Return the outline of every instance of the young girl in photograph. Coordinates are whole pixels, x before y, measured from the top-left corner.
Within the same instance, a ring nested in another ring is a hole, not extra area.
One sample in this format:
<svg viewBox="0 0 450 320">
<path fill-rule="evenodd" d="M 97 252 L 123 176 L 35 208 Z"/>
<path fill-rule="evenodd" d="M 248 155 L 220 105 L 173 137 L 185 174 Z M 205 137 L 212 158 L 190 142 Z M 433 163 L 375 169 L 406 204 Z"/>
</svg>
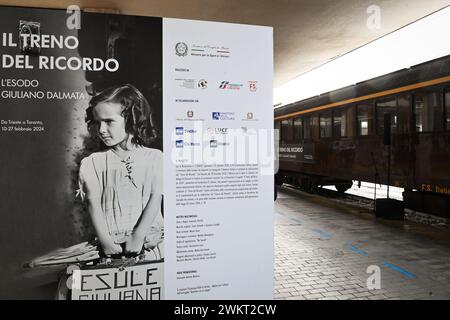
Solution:
<svg viewBox="0 0 450 320">
<path fill-rule="evenodd" d="M 132 85 L 128 84 L 107 89 L 92 98 L 86 111 L 86 121 L 90 133 L 99 137 L 106 149 L 102 151 L 93 153 L 81 161 L 79 173 L 79 193 L 86 204 L 104 256 L 127 255 L 142 253 L 144 249 L 153 255 L 152 260 L 162 259 L 163 220 L 161 205 L 163 192 L 162 151 L 146 147 L 145 143 L 155 137 L 156 131 L 152 124 L 150 106 L 144 96 Z"/>
</svg>

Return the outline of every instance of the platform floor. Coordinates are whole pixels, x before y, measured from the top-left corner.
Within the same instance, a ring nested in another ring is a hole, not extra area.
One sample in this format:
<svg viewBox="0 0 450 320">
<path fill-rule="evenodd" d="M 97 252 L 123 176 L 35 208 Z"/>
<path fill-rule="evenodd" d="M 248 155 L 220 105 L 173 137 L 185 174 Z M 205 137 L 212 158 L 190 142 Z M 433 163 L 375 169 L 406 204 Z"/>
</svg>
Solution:
<svg viewBox="0 0 450 320">
<path fill-rule="evenodd" d="M 443 230 L 409 221 L 391 221 L 375 218 L 371 212 L 361 207 L 340 203 L 321 197 L 282 187 L 275 202 L 275 299 L 328 299 L 337 300 L 360 299 L 369 300 L 388 299 L 450 299 L 450 231 Z M 375 270 L 379 270 L 379 282 L 377 282 L 377 273 L 367 273 L 369 265 Z M 367 288 L 368 279 L 371 285 L 375 286 L 379 283 L 380 289 Z"/>
</svg>

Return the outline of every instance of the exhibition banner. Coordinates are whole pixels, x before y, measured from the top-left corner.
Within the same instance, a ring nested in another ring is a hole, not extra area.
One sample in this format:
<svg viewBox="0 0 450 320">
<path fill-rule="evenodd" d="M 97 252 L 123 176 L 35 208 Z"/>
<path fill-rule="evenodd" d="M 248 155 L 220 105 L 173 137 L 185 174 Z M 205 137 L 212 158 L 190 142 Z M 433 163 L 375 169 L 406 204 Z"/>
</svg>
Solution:
<svg viewBox="0 0 450 320">
<path fill-rule="evenodd" d="M 272 28 L 224 23 L 81 12 L 75 9 L 63 10 L 0 7 L 1 53 L 0 94 L 1 197 L 0 206 L 1 223 L 0 242 L 4 257 L 1 262 L 0 298 L 98 300 L 222 299 L 271 299 L 273 290 L 273 120 L 272 97 L 273 49 Z"/>
</svg>

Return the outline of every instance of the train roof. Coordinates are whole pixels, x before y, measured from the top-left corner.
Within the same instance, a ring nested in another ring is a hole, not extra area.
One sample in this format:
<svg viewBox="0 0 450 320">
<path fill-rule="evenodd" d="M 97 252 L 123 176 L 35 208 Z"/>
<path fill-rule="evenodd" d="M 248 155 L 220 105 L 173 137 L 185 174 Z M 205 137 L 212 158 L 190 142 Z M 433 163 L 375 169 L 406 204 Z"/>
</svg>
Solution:
<svg viewBox="0 0 450 320">
<path fill-rule="evenodd" d="M 275 119 L 285 116 L 290 117 L 292 113 L 308 110 L 320 106 L 324 106 L 354 98 L 367 96 L 379 92 L 391 90 L 396 88 L 403 87 L 413 84 L 425 82 L 432 80 L 450 76 L 450 55 L 419 64 L 414 66 L 368 80 L 349 86 L 293 103 L 275 109 L 274 112 Z"/>
</svg>

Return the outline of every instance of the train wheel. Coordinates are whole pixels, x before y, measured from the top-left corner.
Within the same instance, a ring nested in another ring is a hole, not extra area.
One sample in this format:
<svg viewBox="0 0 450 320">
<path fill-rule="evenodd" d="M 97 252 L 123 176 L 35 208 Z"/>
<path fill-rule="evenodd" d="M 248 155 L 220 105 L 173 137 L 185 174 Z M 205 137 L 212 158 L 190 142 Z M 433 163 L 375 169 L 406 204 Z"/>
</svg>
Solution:
<svg viewBox="0 0 450 320">
<path fill-rule="evenodd" d="M 344 184 L 339 184 L 335 185 L 335 187 L 339 193 L 343 193 L 350 189 L 352 187 L 352 183 L 346 183 Z"/>
<path fill-rule="evenodd" d="M 302 178 L 300 188 L 304 191 L 309 193 L 313 193 L 315 190 L 317 186 L 315 184 L 311 179 L 306 178 Z"/>
<path fill-rule="evenodd" d="M 295 186 L 301 189 L 302 189 L 302 178 L 298 177 L 296 177 L 295 180 Z"/>
</svg>

